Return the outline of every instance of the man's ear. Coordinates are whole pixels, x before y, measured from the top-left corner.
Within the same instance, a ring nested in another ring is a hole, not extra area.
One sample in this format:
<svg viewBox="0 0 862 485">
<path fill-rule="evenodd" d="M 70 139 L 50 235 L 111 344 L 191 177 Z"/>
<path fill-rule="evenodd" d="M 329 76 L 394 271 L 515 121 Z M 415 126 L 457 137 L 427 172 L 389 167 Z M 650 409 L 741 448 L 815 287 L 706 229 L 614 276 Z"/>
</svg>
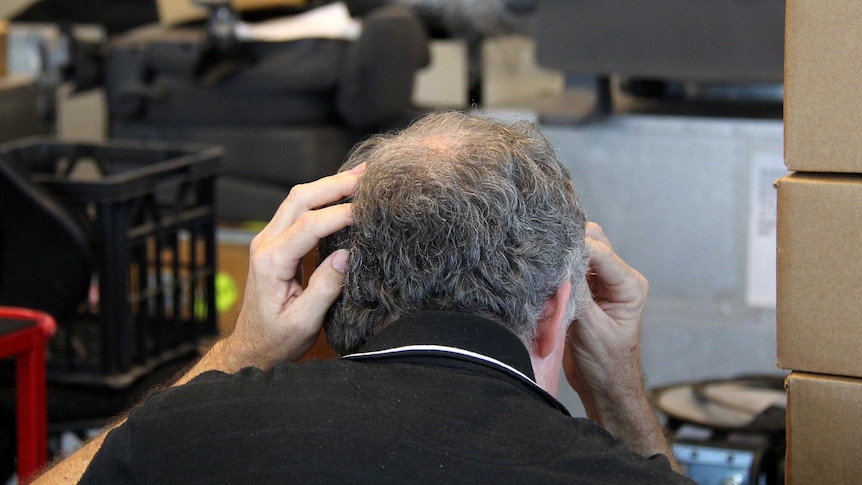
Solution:
<svg viewBox="0 0 862 485">
<path fill-rule="evenodd" d="M 564 335 L 563 320 L 566 314 L 572 289 L 570 281 L 567 281 L 547 300 L 540 319 L 537 325 L 536 333 L 533 342 L 533 347 L 532 352 L 536 357 L 544 358 L 553 353 L 564 340 Z"/>
</svg>

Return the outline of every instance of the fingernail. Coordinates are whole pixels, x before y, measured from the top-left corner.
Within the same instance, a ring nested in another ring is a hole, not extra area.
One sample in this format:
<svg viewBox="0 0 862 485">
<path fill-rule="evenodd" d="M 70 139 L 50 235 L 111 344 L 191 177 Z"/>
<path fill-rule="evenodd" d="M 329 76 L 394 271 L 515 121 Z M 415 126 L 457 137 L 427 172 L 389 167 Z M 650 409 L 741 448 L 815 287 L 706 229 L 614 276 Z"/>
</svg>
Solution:
<svg viewBox="0 0 862 485">
<path fill-rule="evenodd" d="M 349 170 L 349 173 L 354 174 L 360 174 L 364 172 L 367 165 L 367 162 L 360 163 L 362 164 L 356 166 Z"/>
<path fill-rule="evenodd" d="M 332 262 L 332 266 L 337 272 L 341 274 L 345 274 L 347 269 L 349 251 L 343 249 L 339 249 L 333 253 Z"/>
</svg>

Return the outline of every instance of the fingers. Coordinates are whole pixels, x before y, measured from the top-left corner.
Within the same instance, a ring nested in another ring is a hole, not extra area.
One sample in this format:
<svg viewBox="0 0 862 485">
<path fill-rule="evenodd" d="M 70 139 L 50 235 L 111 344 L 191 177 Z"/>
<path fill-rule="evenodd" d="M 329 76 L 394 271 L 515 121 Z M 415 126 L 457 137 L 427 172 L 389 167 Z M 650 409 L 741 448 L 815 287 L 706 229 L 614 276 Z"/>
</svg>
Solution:
<svg viewBox="0 0 862 485">
<path fill-rule="evenodd" d="M 353 222 L 352 215 L 352 204 L 346 203 L 307 212 L 301 215 L 297 221 L 287 229 L 279 240 L 279 245 L 286 251 L 292 252 L 294 257 L 300 258 L 316 247 L 320 240 L 350 226 Z"/>
<path fill-rule="evenodd" d="M 315 248 L 321 239 L 349 226 L 352 222 L 351 209 L 351 204 L 341 204 L 307 212 L 301 215 L 298 220 L 283 232 L 275 236 L 262 234 L 255 238 L 252 244 L 253 259 L 258 262 L 257 255 L 260 259 L 261 269 L 267 271 L 279 280 L 290 280 L 295 277 L 301 258 Z"/>
<path fill-rule="evenodd" d="M 351 225 L 350 204 L 329 205 L 353 194 L 358 179 L 364 171 L 365 163 L 353 168 L 353 169 L 309 183 L 295 186 L 283 202 L 270 222 L 253 240 L 251 250 L 253 260 L 259 263 L 262 272 L 283 281 L 290 280 L 296 276 L 300 259 L 315 247 L 320 239 Z"/>
<path fill-rule="evenodd" d="M 342 291 L 347 263 L 347 250 L 338 250 L 325 259 L 310 277 L 308 285 L 290 304 L 290 309 L 286 316 L 291 320 L 289 344 L 283 346 L 284 355 L 280 357 L 291 361 L 295 361 L 302 357 L 314 344 L 321 330 L 325 316 L 329 308 L 336 300 Z"/>
<path fill-rule="evenodd" d="M 608 237 L 604 234 L 603 230 L 600 225 L 594 222 L 590 222 L 588 221 L 586 225 L 585 237 L 588 239 L 593 239 L 601 242 L 612 249 L 612 245 Z"/>
<path fill-rule="evenodd" d="M 322 324 L 324 317 L 330 306 L 334 303 L 341 293 L 343 287 L 347 265 L 348 251 L 342 249 L 334 252 L 321 263 L 311 276 L 307 287 L 295 302 L 296 313 L 311 322 L 318 322 L 318 327 Z"/>
<path fill-rule="evenodd" d="M 630 267 L 614 252 L 612 247 L 598 239 L 587 239 L 587 243 L 590 253 L 590 268 L 604 285 L 615 286 L 624 282 L 634 270 Z"/>
<path fill-rule="evenodd" d="M 590 284 L 595 296 L 599 301 L 625 303 L 633 303 L 645 300 L 649 286 L 645 278 L 616 254 L 609 240 L 599 225 L 594 223 L 588 223 L 586 240 L 590 253 Z"/>
<path fill-rule="evenodd" d="M 292 188 L 288 196 L 282 203 L 270 222 L 264 230 L 276 234 L 285 231 L 305 213 L 310 210 L 319 208 L 339 201 L 353 194 L 358 179 L 365 170 L 366 164 L 362 164 L 348 171 L 320 179 L 311 183 L 297 185 Z"/>
</svg>

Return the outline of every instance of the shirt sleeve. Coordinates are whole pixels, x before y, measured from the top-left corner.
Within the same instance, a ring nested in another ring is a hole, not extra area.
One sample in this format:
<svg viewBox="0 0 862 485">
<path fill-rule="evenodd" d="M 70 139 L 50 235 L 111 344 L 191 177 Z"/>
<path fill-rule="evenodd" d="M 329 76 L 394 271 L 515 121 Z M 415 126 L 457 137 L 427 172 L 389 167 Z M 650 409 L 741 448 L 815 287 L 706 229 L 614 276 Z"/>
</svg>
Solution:
<svg viewBox="0 0 862 485">
<path fill-rule="evenodd" d="M 82 476 L 79 484 L 134 483 L 136 478 L 131 474 L 128 458 L 131 454 L 129 434 L 129 428 L 126 423 L 110 431 L 101 447 Z"/>
<path fill-rule="evenodd" d="M 149 433 L 137 433 L 138 426 L 142 416 L 144 421 L 152 420 L 151 415 L 164 407 L 169 396 L 181 388 L 193 383 L 206 383 L 223 379 L 229 378 L 229 375 L 218 371 L 208 371 L 196 377 L 191 381 L 183 386 L 150 392 L 140 406 L 131 411 L 126 422 L 110 431 L 82 477 L 80 484 L 99 484 L 116 483 L 131 484 L 141 481 L 141 475 L 135 471 L 137 457 L 136 446 L 141 446 L 140 439 L 149 440 L 145 436 Z M 142 446 L 152 445 L 159 447 L 159 443 L 147 443 Z"/>
</svg>

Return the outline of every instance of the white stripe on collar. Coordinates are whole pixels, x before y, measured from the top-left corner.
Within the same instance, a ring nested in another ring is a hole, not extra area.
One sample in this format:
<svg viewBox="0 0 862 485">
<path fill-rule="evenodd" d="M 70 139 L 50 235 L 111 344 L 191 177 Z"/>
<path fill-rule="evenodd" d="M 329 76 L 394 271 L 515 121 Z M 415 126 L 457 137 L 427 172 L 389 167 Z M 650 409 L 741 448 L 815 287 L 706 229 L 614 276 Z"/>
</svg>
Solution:
<svg viewBox="0 0 862 485">
<path fill-rule="evenodd" d="M 533 379 L 517 369 L 505 363 L 491 357 L 464 349 L 453 347 L 438 345 L 408 345 L 405 346 L 382 350 L 349 354 L 341 357 L 345 359 L 381 356 L 412 352 L 436 352 L 460 355 L 476 359 L 501 368 L 521 378 L 529 383 L 545 392 Z"/>
</svg>

